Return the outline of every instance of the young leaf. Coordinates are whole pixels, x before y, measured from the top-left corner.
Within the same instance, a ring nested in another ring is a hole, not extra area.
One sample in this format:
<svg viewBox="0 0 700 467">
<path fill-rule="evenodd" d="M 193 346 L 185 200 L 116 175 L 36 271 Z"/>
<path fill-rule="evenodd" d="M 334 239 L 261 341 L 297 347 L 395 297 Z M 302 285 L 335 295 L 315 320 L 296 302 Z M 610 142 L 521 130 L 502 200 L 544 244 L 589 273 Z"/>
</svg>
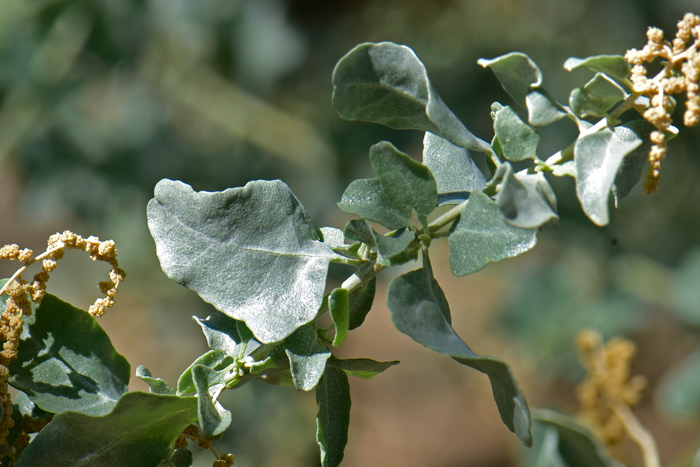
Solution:
<svg viewBox="0 0 700 467">
<path fill-rule="evenodd" d="M 558 447 L 558 452 L 567 467 L 623 467 L 620 463 L 610 457 L 603 446 L 598 442 L 594 435 L 576 420 L 570 417 L 548 410 L 538 409 L 533 412 L 533 419 L 536 423 L 557 429 Z"/>
<path fill-rule="evenodd" d="M 608 110 L 618 102 L 626 97 L 626 93 L 619 85 L 602 73 L 597 73 L 594 78 L 587 83 L 583 88 L 576 88 L 572 91 L 569 99 L 570 107 L 578 116 L 583 118 L 592 117 L 605 117 Z"/>
<path fill-rule="evenodd" d="M 641 178 L 644 166 L 648 159 L 649 152 L 652 145 L 650 138 L 650 133 L 656 129 L 652 124 L 643 119 L 628 122 L 620 126 L 616 127 L 616 132 L 623 140 L 630 140 L 641 139 L 642 144 L 625 156 L 616 174 L 612 189 L 615 205 L 617 207 L 620 201 L 628 195 Z"/>
<path fill-rule="evenodd" d="M 391 143 L 384 141 L 371 146 L 369 156 L 372 167 L 379 179 L 384 193 L 388 200 L 396 207 L 400 209 L 413 208 L 418 214 L 427 216 L 433 211 L 437 203 L 437 184 L 429 168 L 415 161 L 407 155 L 397 150 Z"/>
<path fill-rule="evenodd" d="M 385 195 L 379 179 L 360 179 L 353 181 L 343 193 L 341 201 L 338 205 L 341 210 L 347 213 L 356 215 L 376 222 L 392 230 L 399 229 L 408 225 L 411 219 L 411 210 L 407 208 L 400 209 L 395 207 L 388 199 Z"/>
<path fill-rule="evenodd" d="M 374 247 L 374 238 L 372 234 L 372 227 L 363 219 L 353 219 L 347 223 L 343 231 L 344 236 L 350 240 L 362 242 L 371 247 Z"/>
<path fill-rule="evenodd" d="M 388 266 L 406 263 L 417 258 L 417 249 L 408 252 L 407 249 L 416 238 L 414 232 L 408 229 L 401 229 L 392 236 L 387 236 L 381 235 L 372 230 L 372 234 L 377 248 L 378 257 L 377 262 L 384 266 Z"/>
<path fill-rule="evenodd" d="M 503 152 L 503 156 L 508 160 L 514 162 L 521 161 L 529 158 L 533 159 L 537 158 L 536 151 L 540 138 L 539 132 L 522 121 L 518 115 L 508 106 L 506 106 L 495 112 L 494 130 Z"/>
<path fill-rule="evenodd" d="M 48 294 L 25 325 L 21 337 L 17 358 L 10 363 L 8 383 L 17 389 L 26 393 L 39 408 L 54 413 L 70 411 L 91 415 L 104 415 L 114 408 L 121 395 L 127 391 L 130 374 L 130 366 L 127 360 L 116 352 L 108 336 L 92 316 Z M 5 297 L 1 297 L 0 312 L 5 309 Z"/>
<path fill-rule="evenodd" d="M 453 231 L 449 237 L 450 264 L 454 276 L 462 276 L 476 272 L 482 269 L 490 262 L 495 262 L 524 253 L 536 244 L 536 229 L 522 229 L 508 225 L 497 203 L 481 192 L 473 192 L 466 207 L 462 212 Z"/>
<path fill-rule="evenodd" d="M 526 97 L 526 104 L 528 111 L 528 121 L 530 125 L 537 126 L 547 126 L 563 118 L 567 115 L 560 104 L 552 99 L 544 89 L 530 91 Z"/>
<path fill-rule="evenodd" d="M 232 357 L 240 359 L 244 346 L 238 331 L 238 321 L 218 311 L 204 319 L 201 319 L 194 315 L 192 319 L 200 325 L 209 345 L 210 349 L 223 351 Z"/>
<path fill-rule="evenodd" d="M 522 105 L 526 105 L 526 97 L 532 88 L 538 88 L 542 83 L 542 73 L 535 63 L 525 54 L 518 52 L 514 52 L 492 59 L 480 59 L 476 62 L 484 68 L 489 67 L 500 81 L 503 88 L 515 101 Z"/>
<path fill-rule="evenodd" d="M 223 389 L 229 377 L 229 370 L 225 369 L 217 371 L 203 365 L 193 365 L 191 372 L 193 382 L 197 392 L 197 409 L 199 424 L 203 432 L 208 436 L 216 436 L 222 433 L 229 427 L 232 419 L 231 412 L 227 410 L 216 400 Z"/>
<path fill-rule="evenodd" d="M 269 343 L 282 340 L 299 327 L 313 320 L 322 301 L 329 262 L 337 256 L 328 245 L 318 241 L 306 211 L 287 186 L 280 181 L 252 181 L 242 188 L 235 188 L 220 192 L 195 192 L 189 185 L 165 179 L 156 184 L 155 197 L 148 203 L 148 224 L 155 241 L 162 268 L 171 279 L 195 291 L 204 299 L 232 318 L 244 321 L 260 342 Z"/>
<path fill-rule="evenodd" d="M 131 467 L 151 467 L 170 456 L 175 440 L 187 426 L 197 421 L 197 400 L 193 397 L 182 397 L 136 392 L 130 392 L 123 395 L 110 413 L 101 417 L 93 417 L 73 412 L 58 414 L 46 427 L 42 429 L 22 454 L 15 467 L 51 466 L 56 467 L 102 467 L 110 465 L 127 465 Z"/>
<path fill-rule="evenodd" d="M 584 66 L 594 71 L 603 73 L 621 83 L 625 83 L 628 79 L 630 75 L 630 66 L 623 56 L 619 55 L 599 55 L 581 59 L 573 57 L 566 60 L 563 67 L 568 71 Z"/>
<path fill-rule="evenodd" d="M 489 145 L 469 132 L 438 96 L 429 80 L 424 66 L 410 48 L 388 42 L 360 44 L 345 55 L 337 64 L 333 73 L 333 106 L 342 118 L 349 120 L 359 120 L 383 124 L 395 129 L 412 129 L 426 131 L 439 135 L 457 145 L 468 149 L 487 153 L 492 151 Z"/>
<path fill-rule="evenodd" d="M 150 371 L 143 365 L 139 365 L 136 370 L 136 376 L 143 381 L 148 385 L 152 393 L 158 394 L 175 395 L 175 390 L 169 386 L 167 382 L 160 378 L 153 377 Z"/>
<path fill-rule="evenodd" d="M 319 344 L 315 325 L 313 323 L 300 328 L 287 338 L 284 341 L 285 350 L 290 362 L 290 369 L 295 386 L 300 390 L 309 391 L 316 386 L 324 373 L 327 361 L 331 354 L 329 350 Z"/>
<path fill-rule="evenodd" d="M 332 345 L 337 346 L 341 345 L 349 330 L 350 309 L 349 304 L 349 295 L 347 290 L 342 288 L 336 288 L 331 293 L 329 299 L 329 311 L 336 328 L 336 333 Z"/>
<path fill-rule="evenodd" d="M 534 229 L 550 222 L 555 222 L 559 219 L 556 213 L 556 198 L 552 189 L 542 173 L 530 174 L 524 172 L 513 174 L 511 166 L 504 164 L 506 171 L 498 196 L 498 205 L 508 224 L 523 229 Z"/>
<path fill-rule="evenodd" d="M 596 224 L 600 226 L 607 225 L 609 219 L 608 200 L 614 180 L 624 157 L 642 144 L 642 140 L 636 137 L 630 141 L 634 133 L 618 130 L 614 133 L 606 129 L 601 131 L 581 137 L 577 140 L 574 148 L 577 178 L 576 184 L 577 196 L 586 215 Z"/>
<path fill-rule="evenodd" d="M 449 306 L 442 290 L 433 276 L 429 261 L 424 255 L 424 267 L 395 278 L 390 284 L 387 293 L 387 305 L 391 313 L 392 320 L 396 328 L 427 348 L 451 357 L 458 362 L 471 367 L 486 374 L 490 379 L 495 400 L 503 421 L 510 430 L 515 433 L 524 445 L 529 446 L 533 443 L 530 432 L 530 416 L 526 401 L 509 367 L 502 361 L 492 357 L 481 356 L 473 352 L 468 346 L 452 329 Z"/>
<path fill-rule="evenodd" d="M 225 352 L 221 350 L 210 350 L 210 351 L 197 358 L 181 375 L 179 378 L 177 388 L 177 395 L 181 396 L 185 394 L 195 393 L 196 391 L 192 375 L 192 370 L 196 365 L 205 366 L 215 370 L 219 370 L 227 367 L 233 363 L 234 359 Z"/>
<path fill-rule="evenodd" d="M 365 358 L 342 360 L 331 357 L 328 362 L 328 367 L 338 368 L 344 371 L 346 374 L 368 379 L 371 378 L 392 366 L 401 363 L 398 361 L 380 362 Z"/>
<path fill-rule="evenodd" d="M 373 278 L 354 291 L 349 296 L 349 329 L 352 330 L 362 325 L 372 306 L 376 291 L 376 277 Z"/>
<path fill-rule="evenodd" d="M 344 450 L 347 443 L 351 403 L 349 383 L 345 372 L 340 369 L 329 366 L 326 371 L 316 389 L 316 399 L 318 408 L 317 421 L 317 440 L 321 453 L 321 463 L 323 467 L 335 467 L 339 466 L 344 456 Z"/>
<path fill-rule="evenodd" d="M 481 191 L 486 187 L 486 181 L 484 175 L 474 162 L 468 150 L 453 144 L 447 140 L 427 131 L 423 141 L 423 164 L 429 168 L 436 181 L 438 194 L 457 192 Z"/>
</svg>

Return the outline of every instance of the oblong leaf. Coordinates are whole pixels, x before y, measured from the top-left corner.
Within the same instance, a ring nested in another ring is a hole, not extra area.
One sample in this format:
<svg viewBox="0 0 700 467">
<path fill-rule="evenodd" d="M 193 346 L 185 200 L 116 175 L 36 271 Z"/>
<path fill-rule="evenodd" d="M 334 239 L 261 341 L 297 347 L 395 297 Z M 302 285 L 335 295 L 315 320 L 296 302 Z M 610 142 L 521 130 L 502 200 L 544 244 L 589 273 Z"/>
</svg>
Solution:
<svg viewBox="0 0 700 467">
<path fill-rule="evenodd" d="M 313 323 L 300 328 L 290 336 L 284 340 L 285 351 L 289 359 L 291 374 L 295 385 L 299 390 L 309 391 L 316 386 L 326 370 L 326 364 L 331 355 L 330 351 L 319 344 L 316 327 Z"/>
<path fill-rule="evenodd" d="M 376 292 L 376 277 L 374 277 L 354 291 L 349 296 L 349 329 L 352 330 L 362 325 L 367 315 L 371 309 Z"/>
<path fill-rule="evenodd" d="M 525 54 L 518 52 L 513 52 L 508 54 L 491 59 L 480 59 L 476 62 L 484 68 L 489 67 L 497 77 L 505 91 L 517 102 L 522 105 L 526 105 L 526 97 L 532 88 L 538 88 L 542 83 L 542 73 L 536 64 Z"/>
<path fill-rule="evenodd" d="M 8 383 L 26 394 L 41 409 L 54 413 L 60 413 L 68 410 L 91 415 L 104 415 L 113 409 L 119 399 L 128 389 L 130 366 L 127 360 L 116 352 L 108 336 L 92 316 L 51 295 L 47 294 L 25 325 L 20 340 L 17 358 L 10 363 Z M 4 296 L 0 306 L 4 312 Z"/>
<path fill-rule="evenodd" d="M 486 187 L 486 180 L 483 174 L 473 160 L 468 150 L 453 144 L 447 140 L 430 132 L 426 132 L 423 141 L 423 162 L 431 171 L 436 181 L 438 194 L 442 194 L 454 192 L 462 192 L 481 191 Z"/>
<path fill-rule="evenodd" d="M 395 129 L 412 129 L 426 131 L 442 136 L 458 146 L 482 152 L 491 152 L 490 145 L 469 132 L 438 96 L 429 80 L 424 65 L 410 48 L 389 42 L 367 43 L 358 45 L 338 61 L 333 73 L 333 106 L 342 118 L 349 120 L 359 120 L 383 124 Z"/>
<path fill-rule="evenodd" d="M 332 343 L 333 346 L 337 346 L 341 345 L 349 330 L 350 309 L 349 304 L 349 295 L 347 290 L 341 287 L 333 290 L 330 295 L 328 300 L 329 306 L 329 311 L 333 322 L 336 328 L 336 333 Z"/>
<path fill-rule="evenodd" d="M 411 219 L 411 212 L 409 208 L 400 209 L 394 206 L 385 195 L 379 179 L 374 178 L 372 179 L 360 179 L 352 181 L 343 194 L 341 201 L 338 205 L 341 210 L 347 213 L 356 215 L 376 222 L 392 230 L 399 229 L 408 225 Z"/>
<path fill-rule="evenodd" d="M 345 372 L 338 368 L 328 367 L 316 390 L 316 399 L 318 408 L 317 421 L 317 440 L 321 453 L 321 463 L 323 467 L 335 467 L 339 466 L 344 456 L 344 450 L 347 443 L 351 404 L 349 383 Z"/>
<path fill-rule="evenodd" d="M 494 398 L 503 421 L 510 430 L 515 433 L 524 445 L 528 446 L 532 444 L 530 415 L 526 401 L 509 367 L 502 361 L 493 357 L 481 356 L 473 352 L 469 347 L 452 329 L 449 306 L 442 290 L 433 276 L 429 261 L 425 256 L 423 268 L 407 273 L 392 280 L 387 291 L 387 306 L 391 313 L 392 321 L 397 329 L 427 348 L 449 356 L 461 363 L 484 373 L 489 377 L 492 387 Z"/>
<path fill-rule="evenodd" d="M 355 359 L 349 359 L 343 360 L 331 357 L 328 362 L 328 366 L 341 369 L 347 374 L 367 379 L 371 378 L 392 366 L 399 364 L 401 362 L 397 361 L 381 362 L 370 359 L 363 358 Z"/>
<path fill-rule="evenodd" d="M 495 262 L 524 253 L 535 245 L 537 241 L 535 229 L 521 229 L 508 224 L 497 203 L 481 192 L 473 192 L 465 209 L 462 212 L 449 238 L 450 263 L 452 272 L 455 276 L 462 276 L 476 272 L 482 269 L 490 262 Z"/>
<path fill-rule="evenodd" d="M 148 204 L 148 223 L 163 270 L 173 280 L 195 291 L 205 300 L 230 317 L 244 321 L 260 342 L 267 343 L 281 341 L 299 327 L 313 320 L 323 299 L 327 271 L 330 262 L 336 255 L 330 246 L 318 241 L 306 211 L 288 187 L 282 181 L 254 181 L 241 188 L 234 188 L 219 192 L 195 192 L 189 185 L 165 179 L 156 185 L 154 198 Z"/>
<path fill-rule="evenodd" d="M 22 453 L 16 467 L 50 466 L 55 467 L 101 467 L 113 465 L 127 465 L 131 467 L 152 467 L 172 454 L 175 441 L 182 431 L 197 420 L 197 400 L 193 397 L 183 397 L 137 392 L 130 392 L 123 395 L 110 413 L 102 417 L 93 417 L 72 412 L 59 414 L 39 432 L 32 442 Z"/>
</svg>

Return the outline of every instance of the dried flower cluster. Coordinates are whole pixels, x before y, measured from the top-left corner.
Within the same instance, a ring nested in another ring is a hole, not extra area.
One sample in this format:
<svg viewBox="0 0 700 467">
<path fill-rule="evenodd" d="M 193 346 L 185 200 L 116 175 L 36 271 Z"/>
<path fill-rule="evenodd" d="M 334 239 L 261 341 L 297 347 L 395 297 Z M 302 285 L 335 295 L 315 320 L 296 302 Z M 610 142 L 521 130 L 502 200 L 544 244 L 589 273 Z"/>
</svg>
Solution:
<svg viewBox="0 0 700 467">
<path fill-rule="evenodd" d="M 700 121 L 700 17 L 689 13 L 678 23 L 678 31 L 672 43 L 664 40 L 664 34 L 661 29 L 650 27 L 647 32 L 648 43 L 642 50 L 630 49 L 624 57 L 632 65 L 631 78 L 634 93 L 650 98 L 649 104 L 640 109 L 645 119 L 657 127 L 650 137 L 653 144 L 649 154 L 650 167 L 645 184 L 645 190 L 649 193 L 656 191 L 660 175 L 660 170 L 667 151 L 666 133 L 672 122 L 671 117 L 676 105 L 675 99 L 671 96 L 685 92 L 687 98 L 684 124 L 689 127 L 697 125 Z M 664 67 L 654 78 L 648 78 L 644 62 L 652 62 L 657 58 L 663 60 Z"/>
<path fill-rule="evenodd" d="M 214 449 L 211 444 L 211 440 L 200 436 L 199 433 L 199 429 L 196 424 L 191 424 L 180 434 L 175 443 L 175 449 L 187 445 L 187 440 L 189 439 L 197 442 L 199 448 L 211 450 L 217 459 L 213 462 L 213 467 L 231 467 L 234 463 L 234 456 L 231 454 L 225 454 L 220 456 Z"/>
<path fill-rule="evenodd" d="M 593 331 L 587 330 L 580 333 L 576 342 L 583 364 L 587 371 L 587 377 L 576 390 L 581 409 L 581 417 L 594 427 L 600 440 L 613 455 L 618 454 L 627 431 L 624 421 L 618 416 L 619 408 L 627 409 L 638 404 L 641 398 L 641 393 L 647 382 L 642 376 L 630 377 L 630 365 L 636 351 L 634 343 L 622 338 L 613 338 L 603 345 L 601 337 Z"/>
<path fill-rule="evenodd" d="M 9 363 L 17 357 L 19 340 L 23 327 L 23 317 L 32 314 L 32 301 L 39 305 L 45 296 L 46 284 L 59 259 L 63 257 L 64 249 L 80 249 L 88 252 L 93 260 L 105 261 L 112 266 L 109 276 L 111 280 L 98 283 L 106 298 L 98 298 L 88 311 L 94 316 L 101 316 L 107 308 L 113 306 L 118 286 L 125 278 L 125 273 L 119 266 L 116 258 L 117 251 L 112 240 L 102 242 L 95 237 L 84 238 L 69 231 L 53 235 L 49 238 L 47 250 L 32 260 L 32 250 L 26 249 L 21 250 L 17 245 L 6 245 L 0 249 L 0 259 L 21 261 L 25 263 L 5 284 L 0 291 L 0 295 L 7 294 L 5 309 L 0 317 L 0 339 L 3 343 L 3 348 L 0 352 L 0 402 L 5 410 L 0 423 L 0 445 L 13 425 L 11 399 L 6 381 L 9 376 Z M 22 279 L 21 275 L 31 264 L 41 261 L 41 271 L 35 274 L 31 282 Z"/>
</svg>

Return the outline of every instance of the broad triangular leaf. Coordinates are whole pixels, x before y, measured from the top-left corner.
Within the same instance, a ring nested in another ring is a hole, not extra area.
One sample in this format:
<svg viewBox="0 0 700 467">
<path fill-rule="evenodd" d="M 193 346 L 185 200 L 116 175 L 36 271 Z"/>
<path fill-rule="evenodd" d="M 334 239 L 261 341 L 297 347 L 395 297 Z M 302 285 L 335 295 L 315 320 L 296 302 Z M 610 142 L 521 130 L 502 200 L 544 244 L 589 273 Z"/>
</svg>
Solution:
<svg viewBox="0 0 700 467">
<path fill-rule="evenodd" d="M 279 342 L 299 327 L 313 320 L 322 302 L 329 263 L 336 255 L 328 245 L 318 241 L 306 211 L 287 186 L 280 181 L 254 181 L 241 188 L 234 188 L 219 192 L 195 192 L 189 185 L 165 179 L 156 184 L 155 197 L 148 203 L 148 224 L 155 241 L 162 268 L 171 279 L 195 291 L 204 299 L 232 318 L 245 321 L 258 340 L 264 343 Z"/>
<path fill-rule="evenodd" d="M 465 209 L 462 212 L 449 239 L 450 263 L 452 271 L 455 276 L 462 276 L 476 272 L 482 269 L 490 262 L 495 262 L 524 253 L 536 244 L 536 229 L 521 229 L 508 224 L 497 203 L 481 192 L 473 192 Z"/>
<path fill-rule="evenodd" d="M 437 184 L 429 168 L 396 149 L 391 143 L 384 141 L 371 146 L 369 155 L 372 166 L 380 181 L 384 193 L 388 200 L 396 207 L 400 209 L 412 208 L 420 215 L 426 216 L 433 211 L 437 203 Z"/>
<path fill-rule="evenodd" d="M 333 290 L 330 295 L 328 300 L 329 306 L 329 311 L 336 328 L 336 333 L 332 345 L 337 346 L 341 345 L 349 330 L 350 309 L 349 302 L 349 295 L 347 290 L 341 287 Z"/>
<path fill-rule="evenodd" d="M 352 182 L 343 193 L 341 201 L 338 205 L 341 210 L 347 213 L 356 215 L 376 222 L 392 230 L 398 229 L 406 226 L 410 223 L 411 217 L 411 210 L 407 208 L 401 209 L 395 207 L 388 199 L 384 193 L 379 179 L 374 178 L 372 179 L 359 179 Z"/>
<path fill-rule="evenodd" d="M 381 362 L 370 359 L 363 358 L 342 360 L 331 357 L 328 362 L 328 366 L 341 369 L 347 374 L 367 379 L 371 378 L 392 366 L 401 363 L 397 361 Z"/>
<path fill-rule="evenodd" d="M 599 55 L 581 59 L 573 57 L 566 60 L 563 67 L 568 71 L 584 66 L 594 71 L 603 73 L 621 83 L 625 83 L 629 77 L 630 73 L 630 66 L 623 56 L 619 55 Z"/>
<path fill-rule="evenodd" d="M 348 432 L 351 404 L 349 382 L 344 370 L 329 366 L 326 371 L 316 389 L 316 399 L 318 408 L 317 421 L 317 440 L 321 453 L 321 463 L 323 467 L 335 467 L 339 466 L 344 456 L 344 451 L 348 438 Z"/>
<path fill-rule="evenodd" d="M 423 141 L 423 162 L 431 171 L 437 183 L 438 194 L 457 192 L 481 191 L 486 187 L 486 181 L 484 175 L 474 162 L 468 150 L 453 144 L 447 140 L 427 131 Z"/>
<path fill-rule="evenodd" d="M 538 88 L 542 83 L 542 73 L 535 63 L 525 54 L 518 52 L 514 52 L 492 59 L 480 59 L 476 62 L 483 67 L 490 67 L 499 80 L 503 88 L 517 102 L 522 105 L 526 105 L 526 97 L 532 88 Z"/>
<path fill-rule="evenodd" d="M 352 330 L 362 325 L 372 306 L 376 291 L 376 277 L 374 277 L 354 291 L 349 296 L 349 329 Z"/>
<path fill-rule="evenodd" d="M 231 412 L 227 410 L 216 400 L 231 376 L 229 369 L 215 370 L 203 365 L 193 365 L 191 372 L 193 382 L 197 392 L 197 408 L 199 424 L 203 432 L 208 436 L 217 436 L 227 429 L 230 424 L 232 419 Z"/>
<path fill-rule="evenodd" d="M 295 386 L 299 389 L 306 391 L 313 389 L 318 383 L 325 371 L 327 361 L 331 354 L 329 350 L 319 344 L 316 327 L 313 323 L 300 328 L 290 336 L 284 340 L 285 351 L 289 359 L 291 373 Z"/>
<path fill-rule="evenodd" d="M 498 205 L 506 220 L 511 226 L 523 229 L 534 229 L 550 222 L 555 222 L 559 219 L 556 213 L 556 199 L 553 191 L 542 173 L 529 174 L 524 171 L 514 175 L 509 164 L 503 164 L 506 168 L 498 196 Z"/>
<path fill-rule="evenodd" d="M 36 405 L 49 412 L 60 413 L 68 410 L 91 415 L 104 415 L 114 407 L 122 394 L 127 391 L 130 374 L 130 366 L 126 359 L 116 352 L 108 336 L 92 316 L 51 295 L 47 294 L 40 305 L 24 326 L 19 346 L 18 357 L 10 363 L 8 383 L 27 394 Z M 4 311 L 6 301 L 4 296 L 0 302 L 0 312 Z"/>
<path fill-rule="evenodd" d="M 131 392 L 123 395 L 112 411 L 103 417 L 93 417 L 72 412 L 60 413 L 44 428 L 37 435 L 32 442 L 23 452 L 15 467 L 51 466 L 56 467 L 99 467 L 121 465 L 132 467 L 153 467 L 172 454 L 175 440 L 187 426 L 197 421 L 197 400 L 193 397 L 182 397 L 136 392 Z"/>
<path fill-rule="evenodd" d="M 529 446 L 533 443 L 530 432 L 530 416 L 526 401 L 509 367 L 501 360 L 476 354 L 468 346 L 453 330 L 449 319 L 450 313 L 447 301 L 442 290 L 433 276 L 429 261 L 425 256 L 423 268 L 405 274 L 396 278 L 391 282 L 387 292 L 387 305 L 391 313 L 392 320 L 397 329 L 427 348 L 451 357 L 460 363 L 471 367 L 486 374 L 490 379 L 495 400 L 503 421 L 509 429 L 515 433 L 524 445 Z"/>
<path fill-rule="evenodd" d="M 449 109 L 437 94 L 429 80 L 424 66 L 410 48 L 389 42 L 360 44 L 345 55 L 337 64 L 333 73 L 333 105 L 341 117 L 348 120 L 359 120 L 383 124 L 392 128 L 421 130 L 437 134 L 457 145 L 472 150 L 489 153 L 491 149 L 487 143 L 471 134 Z"/>
<path fill-rule="evenodd" d="M 528 111 L 528 122 L 534 126 L 547 126 L 563 118 L 567 115 L 560 104 L 552 99 L 545 90 L 540 88 L 540 89 L 529 92 L 526 97 L 526 104 Z"/>
<path fill-rule="evenodd" d="M 158 394 L 174 395 L 175 391 L 166 381 L 161 378 L 153 377 L 149 369 L 143 365 L 139 365 L 136 370 L 136 376 L 143 381 L 149 386 L 151 392 Z"/>
<path fill-rule="evenodd" d="M 596 224 L 602 226 L 607 224 L 609 220 L 608 199 L 617 173 L 625 156 L 641 145 L 642 141 L 631 131 L 616 130 L 616 134 L 606 129 L 601 131 L 578 138 L 574 148 L 577 178 L 576 182 L 577 196 L 586 215 Z"/>
<path fill-rule="evenodd" d="M 504 158 L 513 162 L 521 161 L 529 158 L 533 159 L 537 158 L 536 151 L 540 138 L 539 132 L 537 130 L 523 122 L 517 114 L 509 106 L 505 106 L 494 112 L 494 130 L 499 142 Z"/>
</svg>

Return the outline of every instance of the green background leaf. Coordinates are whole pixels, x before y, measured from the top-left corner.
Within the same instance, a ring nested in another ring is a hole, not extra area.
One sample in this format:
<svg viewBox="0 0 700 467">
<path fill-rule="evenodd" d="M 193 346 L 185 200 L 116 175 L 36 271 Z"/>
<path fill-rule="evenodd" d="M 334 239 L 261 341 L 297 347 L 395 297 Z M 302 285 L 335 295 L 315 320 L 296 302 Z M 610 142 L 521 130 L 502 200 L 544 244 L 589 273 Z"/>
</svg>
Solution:
<svg viewBox="0 0 700 467">
<path fill-rule="evenodd" d="M 316 389 L 316 399 L 318 408 L 317 421 L 317 439 L 321 452 L 321 462 L 323 467 L 336 467 L 340 464 L 344 456 L 344 450 L 347 443 L 351 404 L 349 383 L 345 372 L 340 369 L 329 366 Z"/>
<path fill-rule="evenodd" d="M 661 408 L 668 414 L 675 418 L 685 420 L 698 418 L 700 414 L 700 348 L 697 348 L 666 375 L 657 391 L 656 398 Z"/>
<path fill-rule="evenodd" d="M 234 188 L 219 192 L 195 192 L 189 185 L 165 179 L 156 184 L 155 197 L 148 203 L 148 224 L 155 241 L 162 268 L 171 279 L 195 291 L 205 300 L 232 318 L 245 321 L 258 340 L 264 343 L 280 341 L 314 318 L 322 302 L 329 263 L 336 255 L 329 246 L 317 240 L 307 212 L 286 185 L 280 181 L 252 181 L 242 188 Z"/>
<path fill-rule="evenodd" d="M 374 178 L 372 179 L 359 179 L 352 182 L 343 193 L 341 201 L 338 205 L 341 210 L 347 213 L 352 214 L 377 222 L 391 230 L 395 230 L 406 226 L 410 223 L 411 217 L 411 212 L 409 208 L 400 209 L 394 206 L 385 195 L 379 179 Z"/>
</svg>

